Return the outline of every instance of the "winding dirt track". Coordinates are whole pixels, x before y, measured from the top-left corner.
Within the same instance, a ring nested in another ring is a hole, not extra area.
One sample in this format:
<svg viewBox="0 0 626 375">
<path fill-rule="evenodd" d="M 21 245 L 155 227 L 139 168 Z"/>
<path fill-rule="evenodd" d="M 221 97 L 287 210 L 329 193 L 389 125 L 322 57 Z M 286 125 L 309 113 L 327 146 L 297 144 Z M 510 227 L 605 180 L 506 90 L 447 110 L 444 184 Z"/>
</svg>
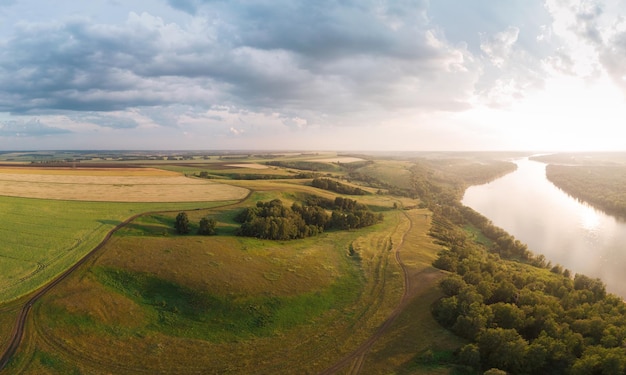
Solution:
<svg viewBox="0 0 626 375">
<path fill-rule="evenodd" d="M 29 299 L 25 302 L 20 311 L 13 329 L 10 340 L 4 352 L 0 358 L 0 372 L 5 368 L 17 350 L 23 337 L 25 325 L 28 315 L 33 305 L 37 301 L 53 288 L 93 257 L 98 251 L 104 247 L 115 233 L 136 219 L 141 216 L 173 212 L 177 212 L 180 210 L 174 210 L 170 211 L 152 211 L 137 214 L 120 223 L 107 233 L 99 244 L 76 263 L 43 287 L 32 294 Z M 248 194 L 238 202 L 226 205 L 221 207 L 234 205 L 246 200 L 252 194 L 252 190 L 249 190 Z M 198 207 L 195 211 L 204 209 Z M 195 210 L 185 210 L 189 212 Z"/>
<path fill-rule="evenodd" d="M 16 320 L 9 344 L 0 358 L 0 372 L 4 369 L 18 349 L 24 333 L 25 324 L 29 313 L 34 303 L 81 266 L 91 259 L 93 255 L 103 248 L 114 234 L 140 216 L 164 213 L 164 211 L 154 211 L 135 215 L 127 219 L 108 232 L 100 243 L 80 260 L 49 283 L 35 292 L 25 303 L 22 307 Z M 410 280 L 408 271 L 400 256 L 400 251 L 407 235 L 412 230 L 413 222 L 405 212 L 405 215 L 409 221 L 409 225 L 395 251 L 395 259 L 401 267 L 404 275 L 404 290 L 400 303 L 372 336 L 351 353 L 319 374 L 322 375 L 331 375 L 350 365 L 348 374 L 358 374 L 362 368 L 366 356 L 373 345 L 389 328 L 401 313 L 410 297 Z"/>
<path fill-rule="evenodd" d="M 17 350 L 21 342 L 23 336 L 25 323 L 29 313 L 34 303 L 38 300 L 54 287 L 66 278 L 73 272 L 86 262 L 109 241 L 113 234 L 140 216 L 154 214 L 158 212 L 148 212 L 134 215 L 118 225 L 110 231 L 107 234 L 99 244 L 76 263 L 49 283 L 34 293 L 22 307 L 16 321 L 9 344 L 0 358 L 0 372 L 4 369 Z"/>
<path fill-rule="evenodd" d="M 320 373 L 320 375 L 330 375 L 335 374 L 340 370 L 350 365 L 348 373 L 355 375 L 360 373 L 367 354 L 376 341 L 383 336 L 404 309 L 407 302 L 410 298 L 409 289 L 410 291 L 410 282 L 409 273 L 406 266 L 402 261 L 400 255 L 400 251 L 407 235 L 411 232 L 413 226 L 413 222 L 407 213 L 403 212 L 409 221 L 409 227 L 404 233 L 400 242 L 396 248 L 395 253 L 395 259 L 401 267 L 404 275 L 404 289 L 402 297 L 399 304 L 389 316 L 374 333 L 369 339 L 364 342 L 350 354 L 346 356 L 327 369 Z"/>
</svg>

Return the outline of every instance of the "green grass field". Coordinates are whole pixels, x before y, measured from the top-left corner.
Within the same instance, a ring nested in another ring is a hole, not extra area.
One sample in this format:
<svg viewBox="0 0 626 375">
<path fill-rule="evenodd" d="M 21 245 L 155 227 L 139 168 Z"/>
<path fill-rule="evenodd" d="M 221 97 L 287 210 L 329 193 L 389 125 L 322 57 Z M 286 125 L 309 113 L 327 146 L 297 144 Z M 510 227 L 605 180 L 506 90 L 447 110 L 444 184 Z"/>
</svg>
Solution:
<svg viewBox="0 0 626 375">
<path fill-rule="evenodd" d="M 192 209 L 219 205 L 225 202 L 165 203 L 115 203 L 48 200 L 6 197 L 0 197 L 0 235 L 3 239 L 0 251 L 0 302 L 11 300 L 34 290 L 70 266 L 92 249 L 103 239 L 107 232 L 126 219 L 136 214 L 151 211 Z"/>
<path fill-rule="evenodd" d="M 187 373 L 199 370 L 218 373 L 253 373 L 258 370 L 276 373 L 288 373 L 296 368 L 304 373 L 316 373 L 351 351 L 370 336 L 398 304 L 402 293 L 402 273 L 390 250 L 410 227 L 403 211 L 387 209 L 384 223 L 363 230 L 330 232 L 317 237 L 294 241 L 273 241 L 234 237 L 227 233 L 236 207 L 189 212 L 193 220 L 207 214 L 219 219 L 218 231 L 222 234 L 213 237 L 162 235 L 170 230 L 174 214 L 144 216 L 121 231 L 108 243 L 98 257 L 59 285 L 35 307 L 33 320 L 35 332 L 11 367 L 24 373 L 60 373 L 76 371 L 82 373 L 135 373 L 138 369 L 159 371 L 163 373 Z M 291 198 L 293 193 L 270 191 L 254 194 L 246 204 L 270 197 Z M 431 244 L 425 256 L 430 260 L 437 251 Z M 424 237 L 428 225 L 414 227 Z M 350 246 L 357 252 L 357 256 L 348 256 Z"/>
<path fill-rule="evenodd" d="M 417 207 L 418 200 L 378 194 L 353 197 L 386 217 L 382 223 L 358 230 L 330 231 L 315 237 L 291 241 L 275 241 L 233 236 L 239 225 L 232 220 L 242 208 L 279 197 L 287 206 L 312 194 L 331 199 L 338 194 L 308 186 L 306 180 L 233 180 L 228 183 L 253 191 L 246 201 L 227 206 L 226 202 L 184 203 L 110 203 L 76 202 L 0 197 L 0 219 L 7 224 L 0 229 L 14 235 L 0 251 L 0 301 L 14 300 L 0 305 L 0 337 L 8 336 L 19 304 L 15 299 L 41 285 L 70 266 L 99 243 L 108 231 L 136 213 L 155 212 L 139 217 L 122 229 L 91 259 L 34 305 L 22 344 L 6 370 L 10 373 L 33 374 L 237 373 L 319 373 L 367 342 L 404 299 L 405 280 L 402 267 L 397 263 L 395 251 L 399 248 L 410 283 L 410 300 L 403 302 L 403 311 L 394 324 L 373 345 L 364 363 L 373 373 L 442 374 L 450 372 L 449 364 L 423 360 L 448 356 L 462 343 L 434 321 L 429 306 L 442 295 L 436 286 L 443 273 L 430 266 L 440 248 L 428 235 L 431 214 L 426 210 L 403 210 L 399 207 Z M 408 185 L 409 181 L 405 162 L 386 161 L 366 167 L 369 173 L 383 180 L 396 176 Z M 198 220 L 207 215 L 217 220 L 218 236 L 195 236 Z M 174 218 L 180 210 L 187 210 L 193 232 L 185 237 L 174 233 Z"/>
</svg>

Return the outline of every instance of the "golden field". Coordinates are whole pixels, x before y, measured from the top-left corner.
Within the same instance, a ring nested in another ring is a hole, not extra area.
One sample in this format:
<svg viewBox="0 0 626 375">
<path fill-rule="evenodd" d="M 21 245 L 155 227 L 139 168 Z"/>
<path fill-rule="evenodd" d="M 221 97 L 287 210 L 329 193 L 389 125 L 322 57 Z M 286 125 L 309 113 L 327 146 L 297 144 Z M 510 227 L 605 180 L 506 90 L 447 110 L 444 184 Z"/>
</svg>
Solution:
<svg viewBox="0 0 626 375">
<path fill-rule="evenodd" d="M 248 190 L 207 180 L 189 178 L 174 172 L 148 168 L 75 169 L 29 168 L 0 168 L 0 194 L 5 196 L 46 199 L 109 202 L 192 202 L 237 200 L 242 199 L 248 194 Z"/>
</svg>

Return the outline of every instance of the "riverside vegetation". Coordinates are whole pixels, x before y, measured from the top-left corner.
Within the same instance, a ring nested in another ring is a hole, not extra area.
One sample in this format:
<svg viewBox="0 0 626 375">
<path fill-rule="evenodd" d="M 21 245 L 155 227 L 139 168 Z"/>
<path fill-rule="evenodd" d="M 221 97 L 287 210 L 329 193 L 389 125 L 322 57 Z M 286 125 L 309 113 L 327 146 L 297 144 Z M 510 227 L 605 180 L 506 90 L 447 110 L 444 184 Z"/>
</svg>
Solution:
<svg viewBox="0 0 626 375">
<path fill-rule="evenodd" d="M 356 200 L 310 186 L 310 179 L 260 180 L 227 180 L 230 184 L 249 189 L 254 193 L 240 203 L 186 212 L 189 235 L 178 235 L 174 228 L 179 211 L 141 216 L 117 233 L 96 256 L 34 305 L 30 326 L 31 332 L 7 370 L 22 373 L 135 373 L 140 370 L 155 373 L 207 372 L 236 373 L 320 372 L 374 335 L 378 339 L 363 364 L 363 373 L 481 373 L 492 368 L 518 373 L 618 373 L 624 371 L 625 311 L 621 300 L 607 293 L 601 281 L 576 274 L 552 264 L 472 210 L 462 206 L 459 201 L 467 185 L 489 181 L 516 168 L 512 163 L 495 161 L 490 155 L 444 155 L 374 159 L 349 168 L 333 163 L 321 170 L 369 192 Z M 363 228 L 326 229 L 313 236 L 288 241 L 236 236 L 243 212 L 262 212 L 265 208 L 285 211 L 287 217 L 303 209 L 313 197 L 319 202 L 358 202 L 383 220 Z M 402 299 L 403 272 L 414 281 L 398 320 L 385 331 L 375 334 L 376 330 Z M 164 165 L 170 170 L 217 175 L 223 164 L 213 170 L 204 157 L 202 163 Z M 202 218 L 215 219 L 217 236 L 196 235 Z M 278 157 L 276 161 L 289 162 L 289 169 L 311 157 Z M 405 270 L 395 263 L 392 253 L 401 243 Z M 9 307 L 0 310 L 0 327 L 7 327 Z M 272 166 L 271 174 L 288 176 L 297 174 Z"/>
<path fill-rule="evenodd" d="M 622 218 L 626 218 L 626 191 L 623 186 L 626 186 L 626 166 L 622 165 L 603 166 L 576 166 L 551 164 L 546 167 L 546 177 L 555 185 L 570 195 L 578 199 L 586 202 L 608 213 Z"/>
</svg>

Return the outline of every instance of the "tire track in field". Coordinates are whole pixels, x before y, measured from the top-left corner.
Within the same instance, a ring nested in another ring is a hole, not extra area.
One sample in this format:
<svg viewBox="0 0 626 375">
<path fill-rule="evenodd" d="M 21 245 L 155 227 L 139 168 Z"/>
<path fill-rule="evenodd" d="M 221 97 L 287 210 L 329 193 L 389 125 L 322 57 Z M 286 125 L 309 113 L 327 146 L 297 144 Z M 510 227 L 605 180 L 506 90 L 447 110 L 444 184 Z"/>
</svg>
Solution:
<svg viewBox="0 0 626 375">
<path fill-rule="evenodd" d="M 409 222 L 409 227 L 403 235 L 395 251 L 395 258 L 401 268 L 404 275 L 404 288 L 402 297 L 398 305 L 384 322 L 378 328 L 371 337 L 364 342 L 350 354 L 338 361 L 330 367 L 319 374 L 322 375 L 330 375 L 335 374 L 340 370 L 350 365 L 348 374 L 353 375 L 359 374 L 361 370 L 367 354 L 376 341 L 385 334 L 403 310 L 409 298 L 410 282 L 409 273 L 406 266 L 402 261 L 400 255 L 400 251 L 408 234 L 412 231 L 413 225 L 413 221 L 409 215 L 403 211 Z"/>
<path fill-rule="evenodd" d="M 0 371 L 4 370 L 7 365 L 13 356 L 17 351 L 22 340 L 25 326 L 28 315 L 34 304 L 36 302 L 75 271 L 89 260 L 104 247 L 115 233 L 129 224 L 136 219 L 142 216 L 175 212 L 179 212 L 181 210 L 170 210 L 166 211 L 153 211 L 136 214 L 117 225 L 109 231 L 98 245 L 77 262 L 54 279 L 36 291 L 32 295 L 24 304 L 20 310 L 11 334 L 11 338 L 5 350 L 0 358 Z M 238 204 L 249 198 L 253 191 L 249 190 L 248 194 L 238 202 L 226 205 L 220 207 L 225 207 Z M 206 208 L 198 208 L 194 210 L 183 210 L 186 211 L 198 211 Z"/>
</svg>

